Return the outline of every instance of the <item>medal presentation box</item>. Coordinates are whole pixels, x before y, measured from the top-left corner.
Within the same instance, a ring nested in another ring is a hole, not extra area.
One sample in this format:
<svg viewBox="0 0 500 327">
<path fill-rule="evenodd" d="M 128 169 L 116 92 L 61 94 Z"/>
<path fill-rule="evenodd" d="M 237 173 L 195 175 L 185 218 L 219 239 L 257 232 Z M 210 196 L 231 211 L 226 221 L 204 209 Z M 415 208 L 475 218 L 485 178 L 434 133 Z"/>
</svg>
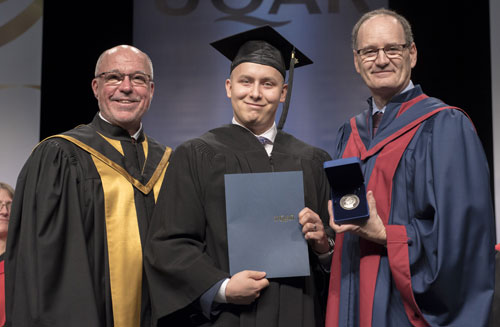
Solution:
<svg viewBox="0 0 500 327">
<path fill-rule="evenodd" d="M 346 158 L 328 161 L 324 163 L 324 169 L 330 184 L 331 189 L 334 219 L 337 224 L 348 222 L 353 220 L 366 219 L 369 215 L 368 206 L 366 196 L 366 189 L 364 181 L 364 177 L 362 172 L 359 158 L 355 157 Z"/>
</svg>

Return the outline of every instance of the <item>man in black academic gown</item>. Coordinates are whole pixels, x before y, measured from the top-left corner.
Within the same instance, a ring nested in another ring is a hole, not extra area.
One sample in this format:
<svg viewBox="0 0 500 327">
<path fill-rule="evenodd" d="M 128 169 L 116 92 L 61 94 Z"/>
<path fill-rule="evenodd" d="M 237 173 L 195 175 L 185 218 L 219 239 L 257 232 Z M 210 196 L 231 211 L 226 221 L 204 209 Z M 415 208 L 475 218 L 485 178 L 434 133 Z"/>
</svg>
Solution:
<svg viewBox="0 0 500 327">
<path fill-rule="evenodd" d="M 145 239 L 157 195 L 161 186 L 171 151 L 145 135 L 140 120 L 148 110 L 154 89 L 152 63 L 147 55 L 134 47 L 122 45 L 107 50 L 99 57 L 92 85 L 93 92 L 98 101 L 99 111 L 91 123 L 44 140 L 36 147 L 23 168 L 18 179 L 12 210 L 7 246 L 6 277 L 7 326 L 73 326 L 151 326 L 150 305 L 147 282 L 143 275 L 142 243 Z"/>
<path fill-rule="evenodd" d="M 152 222 L 146 249 L 146 271 L 150 280 L 153 318 L 161 326 L 307 326 L 322 326 L 324 312 L 319 290 L 326 290 L 324 271 L 321 266 L 330 260 L 333 240 L 324 233 L 328 218 L 327 205 L 329 187 L 323 169 L 323 162 L 331 159 L 325 151 L 311 146 L 282 131 L 284 117 L 277 128 L 274 120 L 279 103 L 284 102 L 290 86 L 285 83 L 286 70 L 295 68 L 288 65 L 294 47 L 271 27 L 265 26 L 236 35 L 211 44 L 232 61 L 230 78 L 226 80 L 227 97 L 231 99 L 233 110 L 233 123 L 211 130 L 202 136 L 188 141 L 178 147 L 173 155 L 167 174 L 168 183 L 163 185 Z M 224 174 L 273 172 L 303 171 L 306 208 L 298 214 L 304 236 L 308 240 L 311 276 L 267 280 L 265 272 L 244 270 L 231 276 L 229 272 Z M 298 60 L 297 67 L 312 62 L 295 48 L 295 55 Z"/>
</svg>

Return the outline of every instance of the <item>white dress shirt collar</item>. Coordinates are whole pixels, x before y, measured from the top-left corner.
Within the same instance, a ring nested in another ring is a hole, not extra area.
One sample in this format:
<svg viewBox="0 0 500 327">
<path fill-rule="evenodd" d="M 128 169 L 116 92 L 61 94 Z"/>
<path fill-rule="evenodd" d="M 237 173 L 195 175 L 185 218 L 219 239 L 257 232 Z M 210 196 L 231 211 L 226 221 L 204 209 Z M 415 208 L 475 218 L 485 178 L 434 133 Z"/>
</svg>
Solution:
<svg viewBox="0 0 500 327">
<path fill-rule="evenodd" d="M 139 130 L 138 128 L 137 132 L 132 135 L 131 134 L 131 138 L 135 139 L 137 141 L 138 138 L 142 130 L 142 121 L 140 124 Z M 113 125 L 112 123 L 107 120 L 102 116 L 101 112 L 99 112 L 99 117 L 106 122 L 112 125 Z"/>
<path fill-rule="evenodd" d="M 273 148 L 273 146 L 277 133 L 277 128 L 275 122 L 273 123 L 272 127 L 263 133 L 259 135 L 254 134 L 253 132 L 238 122 L 237 122 L 235 118 L 233 116 L 232 122 L 233 124 L 238 125 L 246 129 L 253 134 L 256 138 L 260 136 L 269 139 L 273 144 L 266 144 L 264 145 L 265 149 L 268 154 L 268 156 L 270 156 Z"/>
<path fill-rule="evenodd" d="M 372 115 L 380 111 L 383 113 L 385 113 L 386 106 L 385 106 L 382 108 L 378 108 L 372 96 Z M 410 81 L 407 87 L 401 92 L 398 94 L 401 94 L 414 88 L 414 85 L 411 80 Z"/>
</svg>

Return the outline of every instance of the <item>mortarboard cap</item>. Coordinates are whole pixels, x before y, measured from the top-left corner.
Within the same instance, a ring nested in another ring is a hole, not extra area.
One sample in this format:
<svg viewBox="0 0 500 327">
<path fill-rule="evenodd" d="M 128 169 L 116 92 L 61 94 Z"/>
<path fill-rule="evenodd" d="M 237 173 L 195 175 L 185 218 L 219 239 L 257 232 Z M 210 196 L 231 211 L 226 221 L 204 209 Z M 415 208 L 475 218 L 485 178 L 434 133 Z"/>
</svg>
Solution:
<svg viewBox="0 0 500 327">
<path fill-rule="evenodd" d="M 293 72 L 294 68 L 304 66 L 313 62 L 273 28 L 267 25 L 233 35 L 210 44 L 227 58 L 232 61 L 231 67 L 231 71 L 241 63 L 248 62 L 270 66 L 278 70 L 285 79 L 287 69 L 289 71 L 288 88 L 287 95 L 278 127 L 278 129 L 282 129 L 287 115 L 290 100 L 293 81 Z"/>
<path fill-rule="evenodd" d="M 268 25 L 257 28 L 233 35 L 211 43 L 211 45 L 226 57 L 232 61 L 231 71 L 238 65 L 244 62 L 251 62 L 270 66 L 276 68 L 283 76 L 290 67 L 290 60 L 293 52 L 295 49 L 295 59 L 294 67 L 300 67 L 313 63 L 310 59 L 297 49 L 286 39 L 273 28 Z"/>
</svg>

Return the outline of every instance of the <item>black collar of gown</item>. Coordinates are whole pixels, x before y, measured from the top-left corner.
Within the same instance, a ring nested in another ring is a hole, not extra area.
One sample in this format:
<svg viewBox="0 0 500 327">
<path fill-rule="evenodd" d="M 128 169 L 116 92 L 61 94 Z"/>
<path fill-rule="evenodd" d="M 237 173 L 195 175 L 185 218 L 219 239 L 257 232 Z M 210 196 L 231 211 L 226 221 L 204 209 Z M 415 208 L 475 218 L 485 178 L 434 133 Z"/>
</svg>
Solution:
<svg viewBox="0 0 500 327">
<path fill-rule="evenodd" d="M 102 119 L 98 112 L 94 117 L 92 121 L 89 125 L 94 127 L 105 136 L 108 137 L 124 141 L 131 141 L 132 138 L 126 130 L 118 126 L 110 124 Z M 142 128 L 138 137 L 137 142 L 143 142 L 145 137 L 144 133 Z"/>
</svg>

